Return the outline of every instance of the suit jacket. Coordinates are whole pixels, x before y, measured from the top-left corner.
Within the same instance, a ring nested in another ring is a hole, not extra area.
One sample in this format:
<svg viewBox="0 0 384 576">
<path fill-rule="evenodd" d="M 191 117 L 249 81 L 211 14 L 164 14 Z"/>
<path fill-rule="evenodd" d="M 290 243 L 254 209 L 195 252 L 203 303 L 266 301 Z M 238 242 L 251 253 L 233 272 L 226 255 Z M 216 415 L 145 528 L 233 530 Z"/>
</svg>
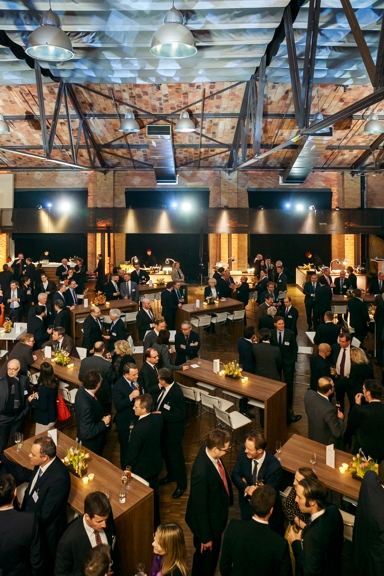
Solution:
<svg viewBox="0 0 384 576">
<path fill-rule="evenodd" d="M 61 293 L 61 292 L 57 290 L 53 295 L 52 299 L 53 303 L 53 307 L 56 300 L 61 300 L 67 307 L 67 303 L 65 297 L 65 293 L 67 292 Z"/>
<path fill-rule="evenodd" d="M 191 360 L 197 357 L 200 349 L 200 338 L 199 333 L 195 332 L 192 330 L 189 335 L 187 346 L 186 341 L 184 336 L 182 332 L 177 333 L 175 337 L 175 346 L 177 354 L 175 362 L 177 364 L 182 364 L 186 362 L 188 356 Z M 181 348 L 182 345 L 186 346 L 186 348 Z M 197 343 L 197 345 L 191 346 L 191 344 L 194 344 Z"/>
<path fill-rule="evenodd" d="M 43 322 L 46 329 L 51 325 L 53 324 L 54 319 L 53 315 L 51 302 L 47 301 L 45 308 L 46 313 L 43 319 Z M 28 314 L 27 321 L 28 323 L 30 319 L 37 317 L 36 316 L 36 304 L 37 306 L 36 302 L 35 305 L 30 307 Z"/>
<path fill-rule="evenodd" d="M 68 352 L 70 356 L 79 359 L 80 357 L 77 350 L 74 342 L 72 338 L 66 334 L 64 334 L 61 345 L 61 350 Z M 52 351 L 57 351 L 59 346 L 57 341 L 52 340 L 54 339 L 49 339 L 43 346 L 48 346 L 52 348 Z"/>
<path fill-rule="evenodd" d="M 255 361 L 253 349 L 257 345 L 247 340 L 243 337 L 238 338 L 238 345 L 239 363 L 242 368 L 244 372 L 255 374 Z"/>
<path fill-rule="evenodd" d="M 149 481 L 155 477 L 161 472 L 163 464 L 161 455 L 160 442 L 163 424 L 162 416 L 155 414 L 149 414 L 149 415 L 139 419 L 136 423 L 131 433 L 128 448 L 127 464 L 132 467 L 132 472 Z"/>
<path fill-rule="evenodd" d="M 151 347 L 158 352 L 159 356 L 158 369 L 166 368 L 172 371 L 178 370 L 182 370 L 182 366 L 173 363 L 173 360 L 167 345 L 163 344 L 154 343 Z"/>
<path fill-rule="evenodd" d="M 264 277 L 258 284 L 257 286 L 258 294 L 257 302 L 260 304 L 261 304 L 265 301 L 260 298 L 264 295 L 263 294 L 267 291 L 267 285 L 269 281 L 268 277 Z"/>
<path fill-rule="evenodd" d="M 358 332 L 365 331 L 367 330 L 367 326 L 370 321 L 368 310 L 366 303 L 360 299 L 355 297 L 349 300 L 347 305 L 350 316 L 350 325 Z"/>
<path fill-rule="evenodd" d="M 97 396 L 101 404 L 107 404 L 111 402 L 112 398 L 112 385 L 114 381 L 115 375 L 111 362 L 98 355 L 95 355 L 82 359 L 78 379 L 83 382 L 85 373 L 89 370 L 95 370 L 101 374 L 102 378 L 101 386 L 97 394 Z"/>
<path fill-rule="evenodd" d="M 323 514 L 307 525 L 303 532 L 303 542 L 297 541 L 292 542 L 292 548 L 296 562 L 296 576 L 316 575 L 327 576 L 340 576 L 342 573 L 341 565 L 342 561 L 343 537 L 343 519 L 338 509 L 333 505 L 329 505 Z"/>
<path fill-rule="evenodd" d="M 129 289 L 124 281 L 120 284 L 120 297 L 122 298 L 126 297 L 126 296 L 131 298 L 134 302 L 139 302 L 139 296 L 140 296 L 138 287 L 137 283 L 136 283 L 131 280 L 130 287 L 130 292 Z"/>
<path fill-rule="evenodd" d="M 313 390 L 308 390 L 305 395 L 304 402 L 308 420 L 308 438 L 326 445 L 335 444 L 336 448 L 342 448 L 342 438 L 344 426 L 344 421 L 338 418 L 336 409 L 329 400 L 324 397 Z"/>
<path fill-rule="evenodd" d="M 25 267 L 24 276 L 25 276 L 31 279 L 32 286 L 34 285 L 36 273 L 36 269 L 34 264 L 32 262 L 31 264 L 27 264 Z"/>
<path fill-rule="evenodd" d="M 379 463 L 384 459 L 384 405 L 380 402 L 371 402 L 361 405 L 354 405 L 348 417 L 348 431 L 356 435 L 355 442 L 355 449 L 358 451 L 361 447 L 366 457 L 370 456 Z"/>
<path fill-rule="evenodd" d="M 277 284 L 277 288 L 278 292 L 285 292 L 287 289 L 287 278 L 285 274 L 283 273 L 281 273 L 277 278 L 276 282 Z"/>
<path fill-rule="evenodd" d="M 56 268 L 56 276 L 59 277 L 60 281 L 63 281 L 67 279 L 68 277 L 68 275 L 63 273 L 71 268 L 70 267 L 68 264 L 66 267 L 62 264 Z"/>
<path fill-rule="evenodd" d="M 138 380 L 140 387 L 144 389 L 144 392 L 151 395 L 155 407 L 157 404 L 157 399 L 160 393 L 160 388 L 158 382 L 158 373 L 157 368 L 155 369 L 153 368 L 145 361 L 140 371 Z"/>
<path fill-rule="evenodd" d="M 40 384 L 38 391 L 39 397 L 30 402 L 34 409 L 34 421 L 42 425 L 47 425 L 53 422 L 56 422 L 57 416 L 57 406 L 58 390 Z"/>
<path fill-rule="evenodd" d="M 72 293 L 72 290 L 69 288 L 67 288 L 66 293 L 65 291 L 64 296 L 67 306 L 75 306 L 78 304 L 77 295 Z"/>
<path fill-rule="evenodd" d="M 333 280 L 331 276 L 326 276 L 323 274 L 319 276 L 319 281 L 324 278 L 327 284 L 325 285 L 330 286 L 333 282 Z"/>
<path fill-rule="evenodd" d="M 3 299 L 5 306 L 5 316 L 7 316 L 10 312 L 11 308 L 11 304 L 7 301 L 12 298 L 12 292 L 10 288 L 6 288 L 3 293 L 4 295 Z M 26 298 L 25 291 L 19 287 L 15 291 L 15 297 L 20 299 L 19 304 L 19 309 L 21 308 L 22 311 L 23 304 L 26 302 Z"/>
<path fill-rule="evenodd" d="M 83 339 L 82 346 L 86 348 L 89 353 L 93 348 L 95 343 L 102 340 L 102 332 L 101 323 L 94 319 L 93 315 L 89 315 L 85 320 L 83 324 Z"/>
<path fill-rule="evenodd" d="M 369 288 L 368 290 L 370 294 L 380 294 L 384 292 L 384 281 L 380 290 L 379 284 L 378 277 L 374 277 L 376 278 L 373 278 L 369 286 Z"/>
<path fill-rule="evenodd" d="M 353 557 L 356 574 L 365 574 L 368 576 L 381 576 L 384 572 L 384 541 L 383 537 L 384 529 L 384 490 L 379 481 L 377 474 L 372 471 L 368 471 L 365 475 L 361 485 L 357 507 L 353 535 Z"/>
<path fill-rule="evenodd" d="M 298 348 L 295 335 L 291 330 L 285 328 L 284 333 L 283 344 L 280 346 L 278 342 L 278 336 L 276 328 L 271 333 L 271 338 L 270 343 L 274 346 L 279 347 L 281 354 L 283 367 L 286 366 L 292 366 L 296 363 L 297 357 Z"/>
<path fill-rule="evenodd" d="M 20 259 L 22 260 L 15 259 L 12 263 L 11 265 L 13 269 L 14 273 L 14 276 L 18 281 L 22 276 L 26 266 L 26 262 L 25 259 Z"/>
<path fill-rule="evenodd" d="M 172 387 L 167 394 L 159 409 L 163 417 L 164 424 L 163 431 L 163 440 L 167 443 L 179 443 L 182 441 L 184 434 L 184 428 L 186 412 L 185 399 L 182 391 L 180 387 L 177 383 L 173 383 Z"/>
<path fill-rule="evenodd" d="M 150 277 L 148 273 L 144 270 L 140 268 L 139 273 L 135 270 L 131 273 L 131 278 L 132 282 L 134 282 L 138 285 L 142 284 L 146 284 L 149 281 Z"/>
<path fill-rule="evenodd" d="M 30 366 L 34 363 L 32 348 L 27 344 L 21 342 L 17 342 L 11 352 L 9 353 L 8 360 L 17 359 L 20 363 L 20 370 L 19 374 L 26 376 Z M 7 373 L 7 362 L 1 367 L 0 374 L 0 378 L 6 377 Z"/>
<path fill-rule="evenodd" d="M 71 330 L 71 324 L 69 312 L 66 308 L 62 308 L 55 316 L 53 324 L 54 327 L 63 327 L 66 333 L 66 334 L 70 334 Z"/>
<path fill-rule="evenodd" d="M 56 556 L 55 569 L 55 576 L 83 576 L 84 560 L 84 556 L 92 547 L 88 536 L 85 530 L 83 522 L 83 515 L 75 519 L 68 527 L 60 541 Z M 116 535 L 112 514 L 107 519 L 106 527 L 104 531 L 106 535 L 108 542 L 112 549 L 112 556 L 115 543 Z"/>
<path fill-rule="evenodd" d="M 211 287 L 209 286 L 204 288 L 204 301 L 207 297 L 211 297 L 212 295 Z M 221 297 L 220 293 L 216 285 L 216 290 L 217 296 L 215 297 L 219 298 Z"/>
<path fill-rule="evenodd" d="M 115 342 L 121 340 L 126 340 L 127 336 L 125 325 L 122 319 L 120 318 L 113 324 L 115 325 L 110 324 L 110 333 L 109 331 L 110 338 L 108 341 L 108 351 L 113 351 Z"/>
<path fill-rule="evenodd" d="M 330 370 L 332 363 L 331 356 L 324 358 L 317 353 L 310 356 L 310 386 L 311 390 L 317 392 L 318 380 L 323 377 L 330 377 Z"/>
<path fill-rule="evenodd" d="M 298 335 L 297 324 L 299 313 L 297 309 L 293 306 L 292 305 L 288 311 L 287 312 L 287 308 L 284 307 L 282 311 L 281 310 L 281 314 L 284 318 L 285 322 L 285 327 L 293 331 L 296 336 Z"/>
<path fill-rule="evenodd" d="M 267 311 L 270 306 L 264 301 L 263 303 L 258 306 L 258 310 L 257 315 L 258 320 L 260 320 L 261 317 L 267 315 Z"/>
<path fill-rule="evenodd" d="M 316 291 L 315 296 L 315 310 L 317 315 L 321 316 L 325 314 L 325 312 L 330 311 L 331 309 L 332 293 L 332 289 L 327 285 L 320 285 Z"/>
<path fill-rule="evenodd" d="M 44 321 L 39 317 L 33 315 L 28 319 L 27 326 L 27 332 L 33 335 L 35 340 L 34 349 L 35 350 L 41 349 L 48 340 L 49 336 L 44 325 Z"/>
<path fill-rule="evenodd" d="M 343 285 L 341 290 L 341 281 L 340 277 L 337 277 L 334 281 L 335 286 L 333 289 L 333 293 L 337 295 L 345 295 L 350 286 L 350 281 L 346 278 L 343 279 Z"/>
<path fill-rule="evenodd" d="M 237 300 L 244 303 L 244 307 L 248 306 L 250 290 L 248 282 L 242 282 L 240 286 L 238 287 L 236 291 L 237 295 Z"/>
<path fill-rule="evenodd" d="M 322 343 L 328 343 L 331 347 L 338 342 L 337 341 L 340 331 L 340 325 L 336 324 L 332 322 L 326 322 L 320 325 L 316 329 L 316 333 L 314 338 L 314 342 L 317 346 Z"/>
<path fill-rule="evenodd" d="M 20 412 L 27 411 L 28 413 L 29 407 L 27 400 L 29 392 L 29 388 L 30 382 L 29 377 L 24 375 L 20 375 L 19 378 L 21 388 L 20 407 Z M 6 376 L 4 378 L 0 378 L 0 417 L 3 412 L 6 406 L 8 399 L 8 384 Z"/>
<path fill-rule="evenodd" d="M 3 291 L 4 293 L 8 288 L 9 290 L 11 280 L 14 278 L 13 273 L 10 271 L 3 271 L 1 272 L 0 273 L 0 287 Z"/>
<path fill-rule="evenodd" d="M 215 466 L 206 454 L 206 444 L 201 446 L 192 467 L 190 482 L 190 490 L 185 519 L 194 536 L 196 536 L 202 543 L 206 543 L 221 535 L 224 531 L 227 523 L 229 506 L 233 504 L 232 483 L 223 463 L 226 476 L 229 494 L 226 489 L 223 481 Z"/>
<path fill-rule="evenodd" d="M 148 348 L 152 348 L 154 344 L 156 344 L 158 336 L 154 329 L 151 329 L 145 337 L 143 344 L 144 344 L 144 350 L 147 350 Z"/>
<path fill-rule="evenodd" d="M 167 322 L 167 317 L 174 318 L 178 307 L 178 303 L 175 297 L 172 290 L 165 289 L 161 294 L 161 298 L 162 314 Z"/>
<path fill-rule="evenodd" d="M 220 278 L 217 282 L 217 289 L 222 297 L 227 298 L 231 298 L 232 296 L 232 289 L 226 280 L 224 280 L 221 276 Z"/>
<path fill-rule="evenodd" d="M 354 362 L 351 362 L 351 369 L 350 374 L 348 380 L 347 392 L 349 397 L 354 397 L 357 393 L 361 393 L 363 384 L 366 379 L 373 379 L 374 377 L 373 365 L 369 362 L 366 364 L 358 364 Z"/>
<path fill-rule="evenodd" d="M 352 273 L 348 275 L 348 279 L 349 285 L 351 289 L 356 289 L 357 287 L 357 276 L 353 273 Z"/>
<path fill-rule="evenodd" d="M 57 290 L 56 283 L 48 279 L 47 288 L 45 289 L 42 283 L 36 283 L 36 294 L 49 292 L 48 296 L 51 300 L 53 296 Z"/>
<path fill-rule="evenodd" d="M 220 563 L 220 576 L 292 576 L 292 571 L 288 543 L 284 538 L 272 531 L 268 525 L 255 521 L 231 520 L 224 534 Z M 262 544 L 258 549 L 257 558 L 255 558 L 254 547 L 256 542 Z"/>
<path fill-rule="evenodd" d="M 113 295 L 117 292 L 120 292 L 120 287 L 118 282 L 116 283 L 117 287 L 117 291 L 112 281 L 109 281 L 104 287 L 104 294 L 106 297 L 108 301 L 118 300 L 119 299 L 123 297 L 119 295 Z"/>
<path fill-rule="evenodd" d="M 131 400 L 129 396 L 136 389 L 134 383 L 130 383 L 124 376 L 117 380 L 113 387 L 112 397 L 116 412 L 115 418 L 116 430 L 119 431 L 129 431 L 130 423 L 137 420 L 133 409 L 135 401 L 135 398 Z"/>
<path fill-rule="evenodd" d="M 155 316 L 152 309 L 152 315 L 148 315 L 144 309 L 142 309 L 137 313 L 136 320 L 136 325 L 138 332 L 140 340 L 143 341 L 146 332 L 153 329 L 152 328 L 151 324 L 154 324 Z"/>
<path fill-rule="evenodd" d="M 274 318 L 270 315 L 266 314 L 268 315 L 261 316 L 259 320 L 258 327 L 258 328 L 259 333 L 261 329 L 266 328 L 270 330 L 274 330 Z"/>
<path fill-rule="evenodd" d="M 270 343 L 261 342 L 253 347 L 253 353 L 255 361 L 255 373 L 256 375 L 275 380 L 280 381 L 280 373 L 282 362 L 281 353 L 279 348 L 270 344 Z"/>
<path fill-rule="evenodd" d="M 250 503 L 250 499 L 243 494 L 247 487 L 254 485 L 252 474 L 252 459 L 248 458 L 245 452 L 245 447 L 241 446 L 231 477 L 234 484 L 238 490 L 239 505 L 242 512 L 242 518 L 246 516 L 248 520 L 252 517 L 253 513 Z M 266 455 L 263 463 L 258 472 L 258 480 L 263 480 L 264 484 L 267 484 L 275 489 L 279 496 L 279 486 L 282 475 L 282 469 L 279 460 L 266 450 Z M 283 534 L 284 530 L 283 525 L 284 517 L 280 498 L 277 496 L 273 512 L 270 518 L 269 523 L 272 529 L 277 532 Z M 243 478 L 246 480 L 244 483 Z"/>
<path fill-rule="evenodd" d="M 33 515 L 18 511 L 13 509 L 1 511 L 0 536 L 0 565 L 2 572 L 8 576 L 30 576 L 39 574 L 43 561 L 43 554 L 37 520 Z"/>
<path fill-rule="evenodd" d="M 104 412 L 101 402 L 95 397 L 88 393 L 86 389 L 81 386 L 78 390 L 75 399 L 75 414 L 77 425 L 77 436 L 85 447 L 99 455 L 102 455 L 105 440 L 106 426 L 103 420 Z"/>
<path fill-rule="evenodd" d="M 305 296 L 304 301 L 304 303 L 306 306 L 314 304 L 314 296 L 312 296 L 312 294 L 316 295 L 315 294 L 319 286 L 319 285 L 316 281 L 316 286 L 314 291 L 313 287 L 312 282 L 308 281 L 310 282 L 305 282 L 303 289 L 303 292 Z"/>
</svg>

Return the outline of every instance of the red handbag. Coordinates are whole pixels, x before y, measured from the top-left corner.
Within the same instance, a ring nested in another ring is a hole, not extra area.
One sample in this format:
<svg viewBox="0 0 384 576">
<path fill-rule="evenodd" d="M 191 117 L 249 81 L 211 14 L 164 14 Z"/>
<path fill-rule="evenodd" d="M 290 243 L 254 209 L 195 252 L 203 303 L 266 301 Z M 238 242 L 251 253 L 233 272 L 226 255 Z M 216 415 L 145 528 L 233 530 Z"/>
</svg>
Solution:
<svg viewBox="0 0 384 576">
<path fill-rule="evenodd" d="M 58 413 L 57 417 L 57 421 L 64 421 L 70 418 L 71 414 L 67 407 L 63 398 L 59 393 L 57 400 L 57 413 Z"/>
</svg>

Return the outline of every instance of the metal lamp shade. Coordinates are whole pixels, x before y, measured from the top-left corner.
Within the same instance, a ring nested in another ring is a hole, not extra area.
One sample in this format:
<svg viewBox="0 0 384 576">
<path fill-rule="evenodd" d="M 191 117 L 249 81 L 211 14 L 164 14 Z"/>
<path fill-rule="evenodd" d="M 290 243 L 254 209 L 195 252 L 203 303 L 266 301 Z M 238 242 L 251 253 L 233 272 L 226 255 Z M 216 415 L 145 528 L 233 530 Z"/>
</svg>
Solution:
<svg viewBox="0 0 384 576">
<path fill-rule="evenodd" d="M 150 51 L 155 56 L 161 58 L 171 58 L 175 59 L 182 58 L 187 58 L 193 56 L 197 53 L 197 49 L 195 45 L 195 40 L 193 35 L 187 27 L 179 23 L 166 23 L 159 28 L 153 37 Z"/>
<path fill-rule="evenodd" d="M 190 119 L 189 114 L 187 111 L 183 111 L 180 115 L 180 119 L 177 123 L 175 129 L 176 132 L 191 132 L 195 131 L 195 126 L 192 120 Z"/>
<path fill-rule="evenodd" d="M 74 54 L 71 42 L 69 38 L 65 32 L 55 25 L 42 25 L 32 32 L 28 40 L 28 45 L 25 52 L 31 57 L 38 60 L 50 62 L 57 62 L 71 60 L 74 56 Z"/>
<path fill-rule="evenodd" d="M 7 123 L 4 119 L 3 115 L 0 114 L 0 134 L 8 134 L 11 132 Z"/>
<path fill-rule="evenodd" d="M 364 127 L 364 134 L 372 134 L 372 135 L 384 133 L 384 126 L 378 119 L 378 118 L 377 114 L 373 113 L 368 117 L 368 119 Z"/>
<path fill-rule="evenodd" d="M 140 128 L 136 120 L 135 119 L 133 112 L 127 112 L 125 115 L 125 119 L 122 121 L 120 126 L 119 131 L 125 133 L 139 132 Z"/>
</svg>

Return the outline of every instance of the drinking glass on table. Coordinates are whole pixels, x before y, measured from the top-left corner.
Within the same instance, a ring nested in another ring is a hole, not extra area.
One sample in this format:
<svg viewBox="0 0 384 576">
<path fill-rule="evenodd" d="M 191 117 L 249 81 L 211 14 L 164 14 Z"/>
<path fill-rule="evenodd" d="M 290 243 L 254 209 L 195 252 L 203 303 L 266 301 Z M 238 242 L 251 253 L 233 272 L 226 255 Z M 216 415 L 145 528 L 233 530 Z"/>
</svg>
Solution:
<svg viewBox="0 0 384 576">
<path fill-rule="evenodd" d="M 126 475 L 127 479 L 126 486 L 128 489 L 132 486 L 130 486 L 132 476 L 131 467 L 132 466 L 126 466 L 125 469 L 124 474 Z"/>
<path fill-rule="evenodd" d="M 109 488 L 105 486 L 103 486 L 101 490 L 107 497 L 108 499 L 110 495 Z"/>
<path fill-rule="evenodd" d="M 124 487 L 119 491 L 118 497 L 119 499 L 119 503 L 123 504 L 124 503 L 126 502 L 126 491 Z"/>
<path fill-rule="evenodd" d="M 15 435 L 15 443 L 17 446 L 17 452 L 19 452 L 23 445 L 23 434 L 19 432 L 16 432 Z"/>
<path fill-rule="evenodd" d="M 202 360 L 201 361 L 201 356 L 199 355 L 198 354 L 197 361 L 198 366 L 201 366 Z"/>
<path fill-rule="evenodd" d="M 312 453 L 310 457 L 310 463 L 313 465 L 317 464 L 316 463 L 316 453 Z"/>
</svg>

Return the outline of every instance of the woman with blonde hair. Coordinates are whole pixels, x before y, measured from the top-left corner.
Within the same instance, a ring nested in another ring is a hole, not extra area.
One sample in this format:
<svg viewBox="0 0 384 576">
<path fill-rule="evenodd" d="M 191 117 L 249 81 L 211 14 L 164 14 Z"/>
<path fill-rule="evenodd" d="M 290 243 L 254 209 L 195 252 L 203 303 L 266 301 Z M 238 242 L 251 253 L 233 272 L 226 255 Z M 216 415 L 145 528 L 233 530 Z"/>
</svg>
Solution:
<svg viewBox="0 0 384 576">
<path fill-rule="evenodd" d="M 359 348 L 351 348 L 350 354 L 351 368 L 347 386 L 347 394 L 351 409 L 355 403 L 355 395 L 362 392 L 362 387 L 365 380 L 374 378 L 373 368 L 363 349 Z"/>
<path fill-rule="evenodd" d="M 180 263 L 176 261 L 175 261 L 172 268 L 171 273 L 171 278 L 173 282 L 177 282 L 178 281 L 183 282 L 185 281 L 185 277 L 180 267 Z"/>
<path fill-rule="evenodd" d="M 114 343 L 114 352 L 112 358 L 112 364 L 116 374 L 117 378 L 123 377 L 123 369 L 126 363 L 136 363 L 134 359 L 132 350 L 130 344 L 125 340 L 119 340 Z"/>
<path fill-rule="evenodd" d="M 187 554 L 183 532 L 180 526 L 176 523 L 171 522 L 159 525 L 154 535 L 153 548 L 155 554 L 149 576 L 187 576 Z"/>
</svg>

